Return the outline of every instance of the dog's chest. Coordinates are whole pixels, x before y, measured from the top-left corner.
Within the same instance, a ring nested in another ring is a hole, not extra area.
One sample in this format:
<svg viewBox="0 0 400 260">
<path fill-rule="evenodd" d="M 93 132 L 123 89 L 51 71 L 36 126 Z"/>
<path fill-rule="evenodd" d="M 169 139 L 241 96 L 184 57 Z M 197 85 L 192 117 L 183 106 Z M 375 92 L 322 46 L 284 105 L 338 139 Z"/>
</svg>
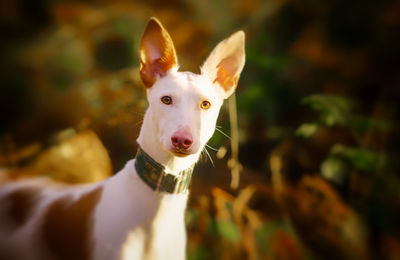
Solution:
<svg viewBox="0 0 400 260">
<path fill-rule="evenodd" d="M 94 259 L 184 259 L 185 252 L 186 236 L 184 225 L 184 213 L 188 195 L 186 194 L 168 194 L 155 192 L 144 183 L 136 174 L 133 170 L 133 161 L 131 161 L 113 180 L 106 184 L 103 194 L 103 198 L 96 211 L 94 236 L 96 238 Z"/>
<path fill-rule="evenodd" d="M 168 197 L 162 198 L 155 214 L 150 223 L 135 229 L 128 233 L 121 253 L 122 259 L 185 259 L 186 233 L 184 223 L 184 213 L 186 205 L 187 195 L 164 195 Z"/>
<path fill-rule="evenodd" d="M 186 242 L 186 233 L 184 223 L 184 215 L 187 199 L 187 195 L 165 195 L 169 197 L 164 198 L 152 225 L 152 247 L 155 249 L 161 248 L 156 252 L 163 252 L 164 256 L 154 255 L 154 259 L 159 259 L 162 257 L 169 256 L 165 259 L 184 259 L 184 255 Z"/>
</svg>

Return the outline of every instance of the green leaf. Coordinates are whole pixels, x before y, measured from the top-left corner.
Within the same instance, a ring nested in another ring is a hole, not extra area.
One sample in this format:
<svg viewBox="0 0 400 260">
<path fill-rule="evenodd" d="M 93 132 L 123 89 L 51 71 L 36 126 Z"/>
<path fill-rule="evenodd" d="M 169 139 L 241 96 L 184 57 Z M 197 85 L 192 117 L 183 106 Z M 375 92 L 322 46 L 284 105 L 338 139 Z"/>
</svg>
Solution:
<svg viewBox="0 0 400 260">
<path fill-rule="evenodd" d="M 321 173 L 324 178 L 334 183 L 339 184 L 343 184 L 347 176 L 348 170 L 344 161 L 341 159 L 335 156 L 329 156 L 322 162 L 321 167 Z"/>
<path fill-rule="evenodd" d="M 351 117 L 350 122 L 351 127 L 356 130 L 363 133 L 369 130 L 388 131 L 392 129 L 393 129 L 393 125 L 389 122 L 385 120 L 381 119 L 372 118 L 368 116 L 356 115 Z"/>
<path fill-rule="evenodd" d="M 190 225 L 194 223 L 197 219 L 199 214 L 198 211 L 197 211 L 193 209 L 187 209 L 185 213 L 185 223 L 186 225 Z"/>
<path fill-rule="evenodd" d="M 211 254 L 209 249 L 207 247 L 200 245 L 195 247 L 194 248 L 189 246 L 188 248 L 188 252 L 187 259 L 190 260 L 204 260 L 209 259 L 211 258 Z"/>
<path fill-rule="evenodd" d="M 224 238 L 231 242 L 239 242 L 241 237 L 239 229 L 236 225 L 236 224 L 229 220 L 217 220 L 216 222 L 217 226 L 217 230 L 220 235 Z"/>
<path fill-rule="evenodd" d="M 302 100 L 303 103 L 308 105 L 314 110 L 320 113 L 320 121 L 324 124 L 328 126 L 341 125 L 347 125 L 349 121 L 350 115 L 350 111 L 353 106 L 353 102 L 350 99 L 342 97 L 327 95 L 312 95 L 307 97 Z"/>
<path fill-rule="evenodd" d="M 317 131 L 319 126 L 315 123 L 305 123 L 301 125 L 300 125 L 296 131 L 295 135 L 300 136 L 306 138 L 308 138 L 314 135 Z"/>
<path fill-rule="evenodd" d="M 387 159 L 385 154 L 369 150 L 362 148 L 354 148 L 345 146 L 340 144 L 337 144 L 331 148 L 331 154 L 335 155 L 340 156 L 348 160 L 349 162 L 355 169 L 373 173 L 380 171 L 382 167 L 386 164 Z"/>
</svg>

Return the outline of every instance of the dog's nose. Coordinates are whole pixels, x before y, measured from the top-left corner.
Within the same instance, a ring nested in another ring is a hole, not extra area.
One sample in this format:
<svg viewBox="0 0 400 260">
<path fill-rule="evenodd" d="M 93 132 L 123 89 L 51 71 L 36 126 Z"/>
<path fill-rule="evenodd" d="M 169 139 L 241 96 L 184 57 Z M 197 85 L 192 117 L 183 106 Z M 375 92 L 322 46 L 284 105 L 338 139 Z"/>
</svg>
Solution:
<svg viewBox="0 0 400 260">
<path fill-rule="evenodd" d="M 174 134 L 171 138 L 172 145 L 176 148 L 185 149 L 189 149 L 191 146 L 193 142 L 193 139 L 191 134 L 190 133 L 186 131 L 182 131 L 178 130 L 178 131 L 174 133 Z"/>
</svg>

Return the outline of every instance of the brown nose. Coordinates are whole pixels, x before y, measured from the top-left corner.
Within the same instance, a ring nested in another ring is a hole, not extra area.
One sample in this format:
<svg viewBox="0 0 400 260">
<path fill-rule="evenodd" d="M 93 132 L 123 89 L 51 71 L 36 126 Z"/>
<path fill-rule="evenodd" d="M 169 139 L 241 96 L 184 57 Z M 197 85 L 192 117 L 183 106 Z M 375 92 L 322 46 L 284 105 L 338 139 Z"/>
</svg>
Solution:
<svg viewBox="0 0 400 260">
<path fill-rule="evenodd" d="M 193 140 L 192 136 L 188 131 L 178 130 L 179 131 L 175 132 L 171 139 L 172 144 L 175 148 L 184 149 L 186 150 L 190 148 L 193 142 Z"/>
</svg>

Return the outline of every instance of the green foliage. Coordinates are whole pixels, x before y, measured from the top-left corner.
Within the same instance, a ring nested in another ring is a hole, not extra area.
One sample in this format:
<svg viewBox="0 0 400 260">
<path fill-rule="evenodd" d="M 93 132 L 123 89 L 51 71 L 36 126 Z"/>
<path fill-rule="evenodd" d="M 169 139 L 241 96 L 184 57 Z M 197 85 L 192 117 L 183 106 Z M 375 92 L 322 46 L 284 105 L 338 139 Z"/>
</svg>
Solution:
<svg viewBox="0 0 400 260">
<path fill-rule="evenodd" d="M 391 124 L 381 119 L 377 119 L 353 113 L 355 102 L 348 98 L 337 96 L 318 94 L 305 97 L 302 102 L 318 113 L 319 118 L 316 122 L 306 123 L 299 126 L 296 131 L 296 135 L 306 138 L 312 137 L 318 130 L 320 126 L 335 127 L 340 127 L 349 131 L 354 134 L 356 143 L 360 141 L 360 136 L 368 131 L 374 130 L 381 131 L 387 131 L 393 128 Z M 361 147 L 352 147 L 339 144 L 334 144 L 331 148 L 329 154 L 320 165 L 321 175 L 333 182 L 339 184 L 343 183 L 347 178 L 349 173 L 353 170 L 369 173 L 377 173 L 383 169 L 387 163 L 387 157 L 385 153 L 372 150 Z"/>
<path fill-rule="evenodd" d="M 264 55 L 260 55 L 260 51 L 256 48 L 247 48 L 247 53 L 246 51 L 248 61 L 253 62 L 260 67 L 267 70 L 275 70 L 282 69 L 288 62 L 288 58 L 287 56 L 275 55 L 268 56 L 268 57 Z M 261 46 L 264 47 L 266 46 Z"/>
<path fill-rule="evenodd" d="M 348 162 L 354 169 L 371 173 L 375 173 L 381 170 L 386 161 L 386 157 L 385 154 L 361 148 L 348 147 L 340 144 L 337 144 L 332 147 L 331 151 L 331 155 L 343 158 L 348 161 Z"/>
<path fill-rule="evenodd" d="M 217 231 L 220 236 L 228 241 L 233 242 L 239 242 L 241 239 L 240 231 L 238 227 L 235 223 L 230 220 L 216 220 L 215 222 L 215 226 Z"/>
<path fill-rule="evenodd" d="M 308 138 L 312 136 L 317 132 L 319 125 L 315 123 L 305 123 L 301 125 L 300 125 L 296 131 L 296 135 L 299 136 L 303 137 Z"/>
<path fill-rule="evenodd" d="M 325 95 L 311 95 L 303 99 L 303 103 L 308 105 L 315 111 L 319 112 L 320 118 L 320 122 L 325 125 L 329 126 L 340 125 L 347 125 L 349 121 L 349 113 L 352 107 L 353 107 L 353 103 L 350 99 L 342 97 L 337 96 Z"/>
<path fill-rule="evenodd" d="M 188 248 L 187 257 L 188 260 L 204 260 L 211 259 L 211 256 L 210 249 L 200 244 L 195 247 L 190 247 Z"/>
<path fill-rule="evenodd" d="M 282 222 L 280 221 L 271 221 L 266 223 L 255 232 L 255 237 L 259 248 L 264 251 L 268 252 L 269 248 L 264 245 L 268 245 L 268 241 L 276 230 L 281 229 L 284 227 Z"/>
<path fill-rule="evenodd" d="M 261 259 L 311 259 L 312 255 L 305 250 L 301 245 L 296 233 L 290 223 L 284 220 L 272 220 L 265 223 L 259 228 L 255 232 L 255 236 L 257 248 L 259 255 L 264 257 Z"/>
<path fill-rule="evenodd" d="M 296 130 L 296 135 L 308 138 L 315 134 L 320 124 L 328 126 L 341 126 L 350 128 L 350 130 L 363 131 L 368 128 L 373 128 L 381 130 L 386 130 L 390 128 L 389 124 L 382 120 L 371 119 L 367 117 L 353 114 L 352 109 L 354 106 L 354 102 L 347 98 L 327 95 L 312 95 L 303 99 L 303 103 L 309 105 L 311 108 L 319 113 L 319 121 L 315 123 L 304 123 Z M 346 160 L 354 169 L 369 172 L 376 172 L 380 170 L 387 159 L 384 154 L 361 148 L 348 147 L 340 144 L 335 144 L 330 151 L 330 156 L 325 160 L 321 166 L 322 171 L 324 176 L 329 177 L 329 179 L 342 179 L 342 177 L 333 177 L 333 175 L 343 175 L 344 167 L 342 160 Z"/>
<path fill-rule="evenodd" d="M 307 138 L 312 136 L 317 132 L 319 125 L 322 125 L 330 127 L 337 126 L 342 127 L 346 127 L 358 134 L 364 133 L 368 130 L 374 129 L 380 131 L 387 131 L 393 129 L 393 125 L 390 123 L 382 119 L 377 119 L 354 113 L 355 107 L 356 107 L 355 103 L 352 99 L 344 97 L 320 94 L 315 94 L 303 98 L 302 103 L 308 106 L 319 114 L 319 121 L 312 123 L 307 123 L 300 125 L 295 134 Z"/>
<path fill-rule="evenodd" d="M 71 86 L 76 78 L 82 75 L 88 71 L 91 65 L 90 57 L 85 49 L 84 43 L 77 40 L 69 42 L 65 44 L 50 58 L 49 62 L 51 65 L 50 67 L 52 71 L 52 82 L 56 88 L 61 89 L 65 89 Z"/>
<path fill-rule="evenodd" d="M 329 156 L 322 162 L 321 167 L 321 175 L 326 179 L 334 183 L 338 184 L 342 184 L 345 180 L 347 178 L 347 174 L 348 168 L 342 158 L 339 158 L 335 156 Z"/>
<path fill-rule="evenodd" d="M 382 119 L 377 119 L 366 116 L 358 115 L 350 115 L 348 116 L 352 119 L 350 120 L 349 121 L 349 126 L 356 131 L 360 133 L 364 133 L 368 130 L 387 131 L 393 130 L 394 126 L 392 123 Z"/>
<path fill-rule="evenodd" d="M 187 209 L 185 212 L 185 223 L 186 225 L 190 225 L 195 222 L 198 216 L 198 211 L 197 211 L 193 209 Z"/>
<path fill-rule="evenodd" d="M 357 148 L 349 147 L 339 144 L 335 144 L 332 148 L 327 158 L 322 162 L 321 167 L 321 174 L 327 179 L 335 183 L 339 184 L 343 183 L 351 169 L 367 173 L 377 173 L 381 171 L 385 165 L 387 161 L 386 155 L 382 153 L 369 150 L 362 148 Z"/>
</svg>

